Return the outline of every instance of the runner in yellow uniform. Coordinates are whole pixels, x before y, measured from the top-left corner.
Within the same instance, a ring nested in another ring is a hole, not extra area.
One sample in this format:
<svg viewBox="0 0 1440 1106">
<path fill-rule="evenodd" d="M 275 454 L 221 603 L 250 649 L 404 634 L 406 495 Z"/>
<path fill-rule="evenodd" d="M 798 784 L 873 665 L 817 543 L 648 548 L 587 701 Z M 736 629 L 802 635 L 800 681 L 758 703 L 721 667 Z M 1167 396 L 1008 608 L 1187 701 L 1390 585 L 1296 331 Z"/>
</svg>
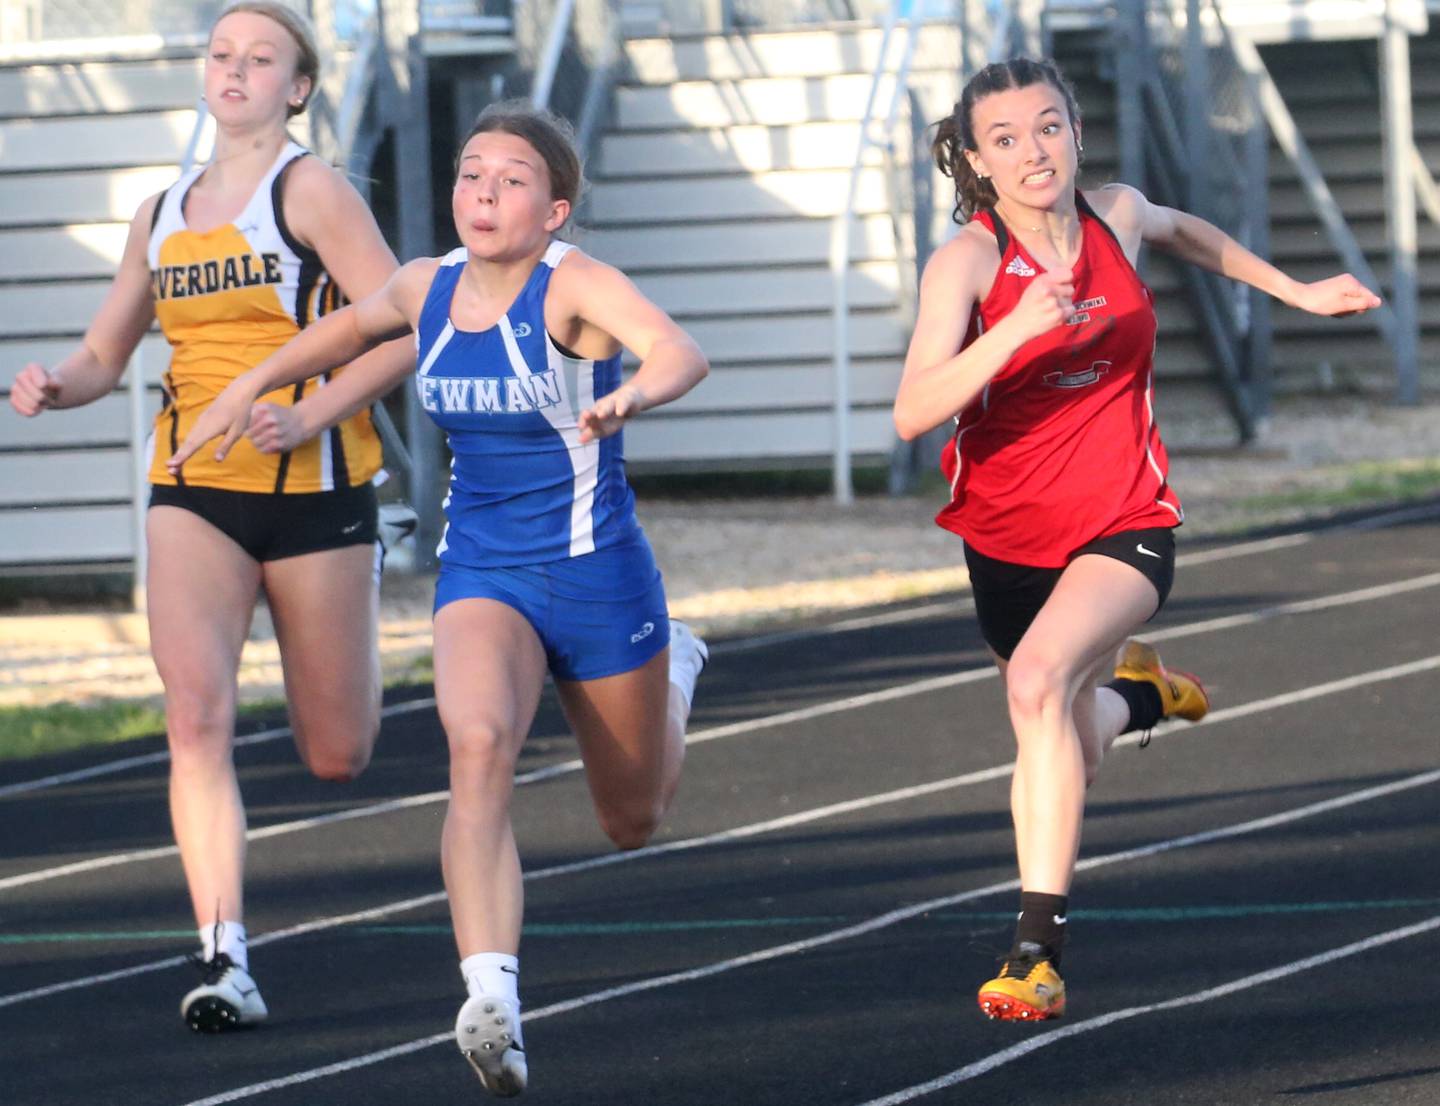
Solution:
<svg viewBox="0 0 1440 1106">
<path fill-rule="evenodd" d="M 236 376 L 259 363 L 316 318 L 385 284 L 397 265 L 361 198 L 341 175 L 291 142 L 285 122 L 305 108 L 319 72 L 313 34 L 290 7 L 266 0 L 242 0 L 227 7 L 211 31 L 204 74 L 206 103 L 217 125 L 213 160 L 139 206 L 118 272 L 80 347 L 52 369 L 28 364 L 15 379 L 10 402 L 23 416 L 92 402 L 113 390 L 139 341 L 157 318 L 173 350 L 152 445 L 147 592 L 151 649 L 164 686 L 171 760 L 170 810 L 201 941 L 202 984 L 185 994 L 181 1013 L 194 1030 L 211 1032 L 263 1020 L 268 1012 L 249 969 L 242 910 L 246 822 L 232 757 L 237 669 L 258 593 L 263 588 L 276 629 L 296 745 L 309 770 L 326 779 L 350 779 L 367 765 L 378 729 L 379 680 L 375 477 L 381 450 L 367 414 L 357 414 L 308 442 L 337 412 L 323 397 L 324 379 L 264 396 L 255 408 L 249 437 L 222 462 L 199 455 L 175 478 L 164 464 L 198 412 Z M 403 339 L 370 353 L 381 378 L 399 380 L 413 368 L 413 347 Z"/>
</svg>

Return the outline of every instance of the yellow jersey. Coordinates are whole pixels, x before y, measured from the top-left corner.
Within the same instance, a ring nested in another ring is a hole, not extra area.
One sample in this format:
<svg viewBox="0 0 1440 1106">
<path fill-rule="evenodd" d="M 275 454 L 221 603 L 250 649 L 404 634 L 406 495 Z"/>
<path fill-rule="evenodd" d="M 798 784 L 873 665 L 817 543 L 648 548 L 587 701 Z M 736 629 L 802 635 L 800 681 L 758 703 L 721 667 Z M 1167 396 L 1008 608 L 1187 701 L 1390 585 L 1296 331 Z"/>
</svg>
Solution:
<svg viewBox="0 0 1440 1106">
<path fill-rule="evenodd" d="M 204 170 L 204 165 L 184 174 L 158 201 L 147 248 L 157 320 L 171 347 L 171 362 L 163 378 L 165 397 L 151 437 L 149 480 L 158 486 L 182 484 L 258 493 L 308 493 L 360 485 L 371 479 L 381 466 L 381 446 L 368 411 L 361 412 L 288 453 L 264 455 L 243 437 L 223 462 L 215 462 L 212 449 L 202 449 L 187 461 L 178 478 L 164 467 L 202 410 L 235 378 L 264 360 L 313 321 L 347 302 L 315 251 L 298 241 L 286 226 L 281 205 L 286 168 L 309 151 L 288 142 L 239 216 L 232 222 L 202 233 L 188 228 L 183 211 L 186 194 Z M 343 369 L 276 391 L 262 397 L 263 402 L 290 407 Z"/>
</svg>

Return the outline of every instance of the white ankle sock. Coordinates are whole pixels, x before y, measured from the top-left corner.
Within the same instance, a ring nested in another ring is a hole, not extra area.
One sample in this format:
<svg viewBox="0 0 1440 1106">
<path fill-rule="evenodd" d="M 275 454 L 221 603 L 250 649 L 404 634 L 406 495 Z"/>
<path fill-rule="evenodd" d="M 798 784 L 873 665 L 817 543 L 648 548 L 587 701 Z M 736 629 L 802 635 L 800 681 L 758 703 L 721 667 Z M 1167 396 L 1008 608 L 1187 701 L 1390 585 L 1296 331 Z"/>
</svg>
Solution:
<svg viewBox="0 0 1440 1106">
<path fill-rule="evenodd" d="M 493 952 L 482 952 L 466 957 L 460 963 L 460 971 L 470 997 L 476 997 L 482 994 L 508 999 L 518 1007 L 518 958 L 512 955 Z"/>
<path fill-rule="evenodd" d="M 225 953 L 235 965 L 248 971 L 248 954 L 245 925 L 237 921 L 221 921 L 200 928 L 198 931 L 203 950 L 204 957 L 207 962 L 214 959 L 217 954 Z"/>
<path fill-rule="evenodd" d="M 518 995 L 518 957 L 500 953 L 477 953 L 463 959 L 460 963 L 460 970 L 466 986 L 468 996 L 473 998 L 485 995 L 507 999 L 513 1004 L 517 1014 L 515 1029 L 515 1044 L 523 1049 L 523 1038 L 518 1017 L 521 1005 Z"/>
<path fill-rule="evenodd" d="M 669 681 L 679 692 L 685 703 L 687 710 L 690 708 L 697 679 L 706 659 L 700 640 L 690 629 L 672 619 L 671 624 L 671 641 L 669 667 Z"/>
</svg>

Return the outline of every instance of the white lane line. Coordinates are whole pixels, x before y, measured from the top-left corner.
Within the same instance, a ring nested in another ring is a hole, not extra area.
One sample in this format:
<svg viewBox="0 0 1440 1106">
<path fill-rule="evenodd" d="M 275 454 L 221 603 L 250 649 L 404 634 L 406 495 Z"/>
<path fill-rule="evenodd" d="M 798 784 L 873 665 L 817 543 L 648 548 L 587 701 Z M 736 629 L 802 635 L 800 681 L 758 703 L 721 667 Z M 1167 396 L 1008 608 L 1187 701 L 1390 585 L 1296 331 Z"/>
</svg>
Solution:
<svg viewBox="0 0 1440 1106">
<path fill-rule="evenodd" d="M 853 632 L 948 615 L 955 615 L 974 610 L 974 599 L 968 598 L 935 602 L 903 609 L 850 618 L 821 625 L 787 631 L 779 631 L 742 638 L 720 641 L 709 647 L 712 655 L 723 655 L 798 641 Z"/>
<path fill-rule="evenodd" d="M 1177 566 L 1201 564 L 1270 552 L 1306 544 L 1327 533 L 1346 530 L 1366 531 L 1440 516 L 1440 506 L 1433 505 L 1396 511 L 1341 525 L 1322 525 L 1312 530 L 1177 556 Z M 947 613 L 958 613 L 974 606 L 972 598 L 955 601 L 929 604 L 901 611 L 862 616 L 804 630 L 769 634 L 716 643 L 711 652 L 719 654 L 910 621 L 917 621 Z M 168 751 L 164 750 L 27 781 L 0 786 L 0 798 L 168 761 Z M 435 707 L 434 696 L 390 705 L 381 711 L 382 719 Z M 290 727 L 279 727 L 235 739 L 237 748 L 292 736 Z"/>
<path fill-rule="evenodd" d="M 1007 777 L 1013 769 L 1013 761 L 965 774 L 831 804 L 717 832 L 629 851 L 603 854 L 582 860 L 524 872 L 523 880 L 533 881 L 616 865 L 665 854 L 730 843 L 824 819 Z M 1212 712 L 1200 724 L 1223 722 L 1354 688 L 1440 668 L 1440 654 L 1431 657 L 1349 677 Z M 443 891 L 345 914 L 318 918 L 249 938 L 252 948 L 353 923 L 368 922 L 445 902 Z M 169 957 L 102 974 L 58 982 L 26 991 L 0 996 L 0 1008 L 96 984 L 169 968 L 182 963 L 184 958 Z M 1117 739 L 1116 746 L 1137 744 L 1141 735 L 1129 734 Z M 1155 730 L 1158 737 L 1177 727 L 1176 723 Z"/>
<path fill-rule="evenodd" d="M 903 907 L 856 924 L 691 969 L 639 980 L 533 1010 L 521 1015 L 524 1022 L 535 1021 L 631 995 L 716 976 L 740 968 L 798 954 L 884 929 L 909 919 L 997 893 L 1018 889 L 1018 878 Z M 1181 848 L 1223 840 L 1279 826 L 1440 781 L 1440 769 L 1365 789 L 1261 818 L 1088 859 L 1077 865 L 1077 870 L 1087 870 L 1161 854 Z M 453 1033 L 441 1033 L 317 1068 L 246 1086 L 191 1102 L 186 1106 L 216 1106 L 340 1074 L 453 1040 Z"/>
<path fill-rule="evenodd" d="M 943 676 L 700 731 L 687 735 L 687 745 L 694 745 L 833 714 L 993 677 L 997 671 L 992 667 Z M 441 790 L 246 831 L 246 841 L 263 840 L 341 822 L 448 801 L 449 791 Z M 136 862 L 178 855 L 175 844 L 102 856 L 0 879 L 1 890 Z M 582 771 L 584 762 L 577 758 L 515 776 L 515 785 L 525 785 Z"/>
<path fill-rule="evenodd" d="M 845 698 L 702 730 L 687 736 L 689 746 L 804 721 L 994 678 L 999 674 L 994 665 L 925 679 Z M 1291 615 L 1311 613 L 1388 598 L 1440 585 L 1440 572 L 1405 580 L 1316 598 L 1275 605 L 1248 612 L 1146 632 L 1146 640 L 1161 641 L 1243 627 Z M 446 801 L 449 790 L 426 793 L 247 831 L 247 840 L 260 840 L 308 830 L 335 823 Z M 21 886 L 131 863 L 178 855 L 177 846 L 167 845 L 97 857 L 0 879 L 0 891 Z M 522 786 L 582 771 L 583 762 L 577 758 L 518 775 L 514 783 Z"/>
<path fill-rule="evenodd" d="M 1225 997 L 1326 965 L 1440 928 L 1440 915 L 1421 922 L 1376 934 L 1370 937 L 1224 984 L 1165 1001 L 1116 1011 L 1042 1033 L 942 1076 L 866 1102 L 862 1106 L 896 1106 L 984 1075 L 1008 1063 L 1056 1043 L 1136 1017 L 1177 1009 Z"/>
<path fill-rule="evenodd" d="M 126 771 L 130 769 L 170 761 L 168 749 L 153 753 L 129 757 L 45 777 L 0 786 L 0 798 Z M 284 726 L 235 737 L 234 747 L 246 747 L 292 736 L 291 728 Z M 379 714 L 382 720 L 399 715 L 435 707 L 434 696 L 383 706 Z"/>
</svg>

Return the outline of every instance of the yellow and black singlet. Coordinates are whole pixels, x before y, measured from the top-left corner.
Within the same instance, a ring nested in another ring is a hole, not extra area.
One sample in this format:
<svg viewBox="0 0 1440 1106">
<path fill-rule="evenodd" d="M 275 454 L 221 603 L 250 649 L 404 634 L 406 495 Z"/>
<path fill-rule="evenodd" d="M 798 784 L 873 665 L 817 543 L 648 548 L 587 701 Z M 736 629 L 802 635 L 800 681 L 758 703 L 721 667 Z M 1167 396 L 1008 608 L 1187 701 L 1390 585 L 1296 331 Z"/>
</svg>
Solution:
<svg viewBox="0 0 1440 1106">
<path fill-rule="evenodd" d="M 183 484 L 257 493 L 311 493 L 361 485 L 373 478 L 381 463 L 380 444 L 368 411 L 360 413 L 287 453 L 266 455 L 242 438 L 223 462 L 215 462 L 212 448 L 203 448 L 187 461 L 178 480 L 164 467 L 201 411 L 237 376 L 260 363 L 314 320 L 347 302 L 315 251 L 299 242 L 286 227 L 281 202 L 286 168 L 309 151 L 288 142 L 237 219 L 201 234 L 188 228 L 183 211 L 186 194 L 205 168 L 201 166 L 182 176 L 158 201 L 149 238 L 148 257 L 157 320 L 172 349 L 170 366 L 164 377 L 165 400 L 152 434 L 149 479 L 155 485 Z M 330 374 L 267 394 L 262 401 L 288 407 L 336 374 Z"/>
</svg>

